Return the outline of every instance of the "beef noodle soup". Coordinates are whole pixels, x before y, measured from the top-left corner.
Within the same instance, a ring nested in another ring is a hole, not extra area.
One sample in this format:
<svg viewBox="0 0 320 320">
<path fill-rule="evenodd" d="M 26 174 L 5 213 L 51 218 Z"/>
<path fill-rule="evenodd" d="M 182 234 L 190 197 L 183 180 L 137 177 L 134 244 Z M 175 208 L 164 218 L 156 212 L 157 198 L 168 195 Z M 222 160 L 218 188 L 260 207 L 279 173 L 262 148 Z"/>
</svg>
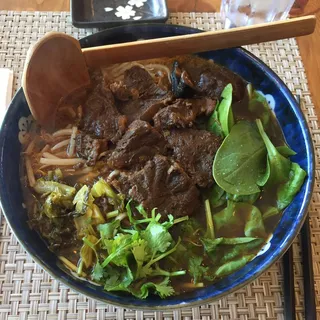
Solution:
<svg viewBox="0 0 320 320">
<path fill-rule="evenodd" d="M 295 153 L 286 143 L 281 130 L 263 94 L 233 72 L 210 61 L 194 56 L 183 56 L 175 58 L 119 64 L 91 72 L 92 85 L 89 89 L 65 99 L 58 108 L 53 131 L 43 128 L 34 123 L 23 145 L 21 176 L 30 226 L 40 234 L 49 247 L 71 272 L 102 286 L 108 291 L 121 291 L 143 299 L 154 293 L 162 298 L 203 287 L 233 273 L 254 259 L 271 236 L 284 208 L 289 205 L 303 183 L 306 172 L 289 159 Z"/>
</svg>

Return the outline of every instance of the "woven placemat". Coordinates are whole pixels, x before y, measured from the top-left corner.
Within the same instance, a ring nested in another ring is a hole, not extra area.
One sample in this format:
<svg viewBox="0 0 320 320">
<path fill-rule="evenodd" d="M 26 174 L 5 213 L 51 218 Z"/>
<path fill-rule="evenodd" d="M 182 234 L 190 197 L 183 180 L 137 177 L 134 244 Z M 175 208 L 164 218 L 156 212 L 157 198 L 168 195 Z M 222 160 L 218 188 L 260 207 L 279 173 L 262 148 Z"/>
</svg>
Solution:
<svg viewBox="0 0 320 320">
<path fill-rule="evenodd" d="M 221 300 L 195 308 L 188 308 L 175 311 L 148 312 L 129 310 L 114 307 L 88 298 L 71 290 L 50 276 L 40 268 L 20 246 L 3 218 L 0 233 L 0 319 L 134 319 L 138 320 L 183 319 L 216 319 L 263 320 L 284 319 L 283 310 L 283 272 L 281 260 L 251 284 Z M 98 30 L 92 29 L 78 29 L 71 26 L 69 13 L 37 12 L 14 12 L 0 11 L 0 67 L 7 67 L 14 70 L 15 78 L 15 91 L 19 86 L 23 65 L 29 46 L 46 32 L 54 30 L 70 34 L 76 38 L 81 38 Z M 292 92 L 302 96 L 302 108 L 310 127 L 318 159 L 320 152 L 320 133 L 316 114 L 311 98 L 303 65 L 295 39 L 291 39 L 250 46 L 246 47 L 271 67 L 286 83 Z M 318 211 L 320 207 L 320 162 L 316 160 L 316 180 L 314 193 L 309 212 L 312 231 L 312 245 L 317 301 L 317 318 L 320 319 L 320 224 Z M 169 23 L 185 25 L 207 30 L 222 28 L 219 15 L 206 13 L 175 13 L 170 16 Z M 297 319 L 304 319 L 303 279 L 299 237 L 293 243 L 295 279 L 295 294 L 297 309 Z"/>
</svg>

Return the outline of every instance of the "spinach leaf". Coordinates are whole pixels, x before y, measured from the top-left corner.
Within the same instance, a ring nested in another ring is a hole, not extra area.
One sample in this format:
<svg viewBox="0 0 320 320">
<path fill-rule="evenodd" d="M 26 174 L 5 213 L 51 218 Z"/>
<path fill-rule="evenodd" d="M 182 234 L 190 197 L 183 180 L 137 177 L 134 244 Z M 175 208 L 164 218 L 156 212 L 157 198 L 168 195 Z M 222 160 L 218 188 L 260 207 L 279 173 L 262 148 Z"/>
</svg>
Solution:
<svg viewBox="0 0 320 320">
<path fill-rule="evenodd" d="M 297 153 L 288 146 L 286 144 L 281 146 L 276 147 L 277 150 L 282 156 L 287 157 L 293 156 L 297 154 Z"/>
<path fill-rule="evenodd" d="M 306 176 L 306 172 L 296 163 L 291 163 L 291 169 L 289 175 L 289 180 L 283 184 L 278 187 L 277 194 L 277 207 L 281 210 L 288 206 L 292 201 L 294 197 L 299 191 L 303 183 Z"/>
<path fill-rule="evenodd" d="M 224 89 L 221 94 L 221 99 L 220 103 L 216 106 L 215 110 L 210 117 L 207 124 L 207 130 L 214 133 L 218 136 L 222 137 L 226 137 L 230 132 L 231 128 L 234 124 L 234 119 L 231 106 L 232 102 L 232 84 L 228 84 Z"/>
<path fill-rule="evenodd" d="M 252 204 L 259 198 L 260 194 L 260 192 L 249 195 L 240 196 L 238 195 L 234 195 L 227 193 L 226 196 L 227 199 L 236 202 L 243 202 L 247 203 Z"/>
<path fill-rule="evenodd" d="M 264 225 L 261 212 L 258 208 L 250 204 L 244 203 L 237 203 L 236 206 L 236 214 L 240 214 L 247 215 L 246 217 L 246 221 L 244 229 L 244 234 L 248 237 L 256 237 L 265 238 L 266 234 Z"/>
<path fill-rule="evenodd" d="M 216 208 L 225 204 L 227 200 L 225 192 L 219 185 L 215 184 L 207 193 L 206 191 L 206 196 L 208 199 L 212 208 Z"/>
<path fill-rule="evenodd" d="M 244 226 L 244 222 L 239 215 L 235 214 L 234 215 L 235 209 L 235 205 L 237 204 L 231 201 L 228 201 L 227 205 L 228 206 L 219 212 L 213 215 L 213 219 L 215 230 L 216 233 L 223 234 L 231 234 L 235 236 L 244 234 L 243 232 Z"/>
<path fill-rule="evenodd" d="M 264 221 L 271 217 L 273 217 L 279 214 L 280 212 L 278 208 L 271 206 L 269 207 L 267 207 L 263 212 L 263 213 L 262 217 Z"/>
<path fill-rule="evenodd" d="M 223 137 L 223 133 L 221 125 L 218 118 L 218 112 L 217 110 L 219 106 L 219 104 L 218 103 L 214 111 L 210 117 L 209 119 L 206 127 L 207 131 L 211 132 L 218 136 L 219 137 Z"/>
<path fill-rule="evenodd" d="M 224 89 L 221 94 L 222 99 L 219 105 L 217 110 L 218 112 L 218 118 L 221 125 L 221 128 L 224 136 L 226 137 L 229 133 L 231 129 L 234 124 L 234 119 L 232 110 L 231 106 L 232 102 L 232 84 L 228 84 Z"/>
<path fill-rule="evenodd" d="M 254 114 L 258 118 L 261 120 L 264 128 L 267 128 L 268 125 L 270 120 L 271 115 L 271 111 L 268 103 L 265 97 L 256 91 L 254 90 L 250 99 L 248 108 L 250 112 Z"/>
<path fill-rule="evenodd" d="M 232 127 L 230 134 L 225 139 L 216 154 L 213 165 L 213 176 L 217 184 L 228 193 L 236 195 L 248 195 L 260 192 L 260 188 L 257 184 L 257 181 L 265 171 L 266 163 L 265 165 L 266 149 L 264 143 L 254 125 L 246 121 L 240 121 Z"/>
<path fill-rule="evenodd" d="M 224 209 L 218 213 L 213 216 L 213 219 L 216 233 L 220 236 L 239 236 L 244 235 L 248 237 L 259 237 L 263 238 L 267 236 L 266 235 L 261 212 L 258 208 L 250 204 L 246 203 L 236 203 L 228 200 L 228 206 Z"/>
<path fill-rule="evenodd" d="M 269 159 L 267 156 L 266 163 L 266 169 L 263 175 L 262 175 L 258 178 L 257 183 L 260 187 L 262 187 L 266 184 L 270 177 L 270 164 Z"/>
<path fill-rule="evenodd" d="M 268 158 L 270 169 L 270 174 L 266 185 L 269 186 L 275 185 L 286 182 L 289 178 L 289 176 L 291 165 L 291 161 L 280 154 L 273 144 L 265 132 L 262 124 L 260 119 L 257 119 L 256 122 L 258 129 L 267 149 L 268 154 Z"/>
<path fill-rule="evenodd" d="M 218 277 L 224 276 L 229 274 L 244 266 L 246 263 L 242 264 L 243 262 L 243 257 L 247 257 L 246 262 L 250 261 L 258 252 L 263 244 L 265 240 L 260 238 L 248 237 L 240 237 L 236 238 L 217 238 L 213 240 L 205 238 L 201 240 L 204 246 L 205 250 L 209 257 L 213 262 L 216 268 L 213 273 L 213 276 Z"/>
<path fill-rule="evenodd" d="M 238 270 L 244 266 L 255 257 L 255 254 L 250 254 L 252 255 L 246 255 L 238 258 L 238 259 L 231 261 L 227 262 L 219 267 L 215 272 L 215 275 L 218 277 L 224 277 Z"/>
</svg>

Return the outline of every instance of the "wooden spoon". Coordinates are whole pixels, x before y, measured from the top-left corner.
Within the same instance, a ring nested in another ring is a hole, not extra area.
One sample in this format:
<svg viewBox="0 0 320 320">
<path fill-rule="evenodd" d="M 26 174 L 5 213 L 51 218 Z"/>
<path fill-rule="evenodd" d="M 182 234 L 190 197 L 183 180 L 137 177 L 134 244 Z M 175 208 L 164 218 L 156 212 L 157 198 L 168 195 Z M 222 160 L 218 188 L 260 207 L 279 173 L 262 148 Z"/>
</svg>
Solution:
<svg viewBox="0 0 320 320">
<path fill-rule="evenodd" d="M 22 86 L 32 114 L 41 125 L 47 125 L 53 122 L 56 109 L 61 100 L 67 96 L 90 85 L 90 79 L 87 68 L 96 68 L 112 64 L 139 60 L 173 56 L 227 48 L 311 34 L 315 30 L 316 19 L 314 15 L 287 20 L 231 29 L 155 39 L 110 45 L 81 49 L 79 42 L 73 38 L 62 33 L 50 32 L 37 42 L 28 52 L 22 79 Z"/>
</svg>

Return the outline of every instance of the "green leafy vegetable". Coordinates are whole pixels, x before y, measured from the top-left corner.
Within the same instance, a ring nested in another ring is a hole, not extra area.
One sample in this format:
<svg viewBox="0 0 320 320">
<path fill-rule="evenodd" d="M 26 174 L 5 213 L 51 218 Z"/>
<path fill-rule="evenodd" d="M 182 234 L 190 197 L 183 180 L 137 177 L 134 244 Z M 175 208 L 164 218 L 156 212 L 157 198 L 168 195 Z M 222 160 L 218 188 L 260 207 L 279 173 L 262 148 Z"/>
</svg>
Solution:
<svg viewBox="0 0 320 320">
<path fill-rule="evenodd" d="M 266 161 L 266 168 L 264 174 L 263 174 L 258 178 L 257 183 L 260 187 L 261 187 L 265 186 L 268 181 L 270 177 L 270 171 L 271 173 L 269 158 L 267 158 Z"/>
<path fill-rule="evenodd" d="M 284 146 L 280 146 L 276 147 L 277 150 L 282 156 L 287 157 L 293 156 L 297 154 L 297 153 L 288 146 L 286 145 L 282 145 Z"/>
<path fill-rule="evenodd" d="M 260 194 L 260 192 L 254 194 L 241 196 L 237 195 L 228 194 L 228 192 L 226 195 L 226 199 L 236 202 L 243 202 L 247 203 L 252 204 L 259 198 Z"/>
<path fill-rule="evenodd" d="M 136 274 L 136 278 L 139 278 L 141 274 L 141 270 L 144 263 L 144 262 L 149 260 L 150 258 L 148 243 L 144 240 L 142 239 L 138 239 L 140 240 L 137 240 L 132 249 L 133 256 L 134 256 L 137 266 Z"/>
<path fill-rule="evenodd" d="M 122 291 L 131 292 L 130 288 L 129 287 L 133 281 L 134 279 L 131 271 L 128 267 L 126 268 L 122 268 L 116 269 L 112 268 L 107 268 L 106 272 L 107 276 L 104 280 L 104 289 L 108 291 Z"/>
<path fill-rule="evenodd" d="M 219 137 L 223 137 L 223 133 L 221 125 L 218 118 L 218 114 L 217 110 L 219 106 L 219 104 L 217 104 L 216 108 L 210 117 L 208 121 L 206 129 L 208 131 L 213 133 Z"/>
<path fill-rule="evenodd" d="M 277 194 L 277 203 L 278 209 L 282 210 L 283 209 L 289 205 L 292 201 L 294 197 L 299 191 L 303 183 L 306 176 L 306 172 L 296 163 L 291 163 L 291 168 L 288 181 L 278 187 Z"/>
<path fill-rule="evenodd" d="M 120 194 L 115 193 L 111 186 L 103 179 L 101 177 L 92 187 L 91 193 L 94 198 L 98 198 L 104 196 L 106 196 L 111 204 L 117 209 L 121 211 L 123 211 L 124 207 L 124 196 Z"/>
<path fill-rule="evenodd" d="M 271 217 L 277 216 L 280 212 L 278 208 L 270 206 L 271 207 L 267 207 L 263 212 L 263 213 L 262 217 L 264 221 Z"/>
<path fill-rule="evenodd" d="M 121 267 L 121 266 L 125 267 L 128 266 L 128 259 L 127 261 L 128 256 L 131 252 L 132 247 L 135 240 L 139 240 L 138 239 L 137 233 L 133 235 L 127 234 L 117 234 L 114 238 L 113 240 L 105 240 L 104 242 L 104 246 L 108 251 L 108 257 L 103 261 L 102 266 L 102 267 L 106 267 L 111 262 L 116 265 Z"/>
<path fill-rule="evenodd" d="M 113 222 L 98 225 L 98 227 L 97 228 L 100 233 L 100 236 L 102 240 L 108 240 L 114 237 L 117 231 L 117 230 L 120 226 L 120 221 L 118 220 L 111 221 Z"/>
<path fill-rule="evenodd" d="M 252 93 L 251 100 L 250 98 L 248 109 L 251 113 L 255 114 L 262 122 L 264 128 L 267 128 L 268 125 L 270 120 L 271 115 L 271 111 L 268 103 L 265 97 L 258 92 L 254 90 Z"/>
<path fill-rule="evenodd" d="M 80 251 L 80 255 L 81 259 L 87 269 L 88 268 L 93 264 L 93 262 L 94 255 L 97 255 L 94 245 L 98 240 L 95 236 L 91 235 L 88 235 L 87 237 L 83 239 L 84 243 Z"/>
<path fill-rule="evenodd" d="M 172 241 L 173 240 L 171 235 L 168 231 L 164 226 L 157 222 L 151 222 L 146 229 L 141 235 L 144 240 L 147 241 L 149 246 L 152 251 L 153 256 L 154 255 L 158 252 L 162 253 L 166 251 L 170 245 Z"/>
<path fill-rule="evenodd" d="M 259 209 L 251 204 L 245 203 L 235 203 L 231 201 L 228 201 L 228 206 L 224 209 L 218 213 L 213 216 L 214 224 L 216 233 L 237 236 L 245 235 L 248 237 L 265 237 L 266 235 L 261 213 Z"/>
<path fill-rule="evenodd" d="M 193 278 L 193 282 L 196 284 L 202 280 L 204 276 L 207 272 L 209 268 L 207 267 L 202 266 L 203 258 L 199 256 L 191 256 L 189 259 L 188 267 L 188 271 L 189 273 Z"/>
<path fill-rule="evenodd" d="M 104 217 L 101 212 L 99 208 L 96 204 L 93 204 L 92 207 L 92 224 L 95 225 L 99 225 L 105 223 L 105 221 Z"/>
<path fill-rule="evenodd" d="M 98 261 L 97 261 L 93 269 L 91 276 L 94 281 L 101 282 L 99 281 L 103 278 L 104 274 L 104 270 L 103 268 Z"/>
<path fill-rule="evenodd" d="M 51 219 L 56 218 L 65 214 L 73 208 L 73 205 L 71 200 L 69 196 L 65 196 L 58 191 L 56 192 L 51 192 L 47 197 L 43 205 L 43 211 L 42 211 L 47 217 Z"/>
<path fill-rule="evenodd" d="M 141 204 L 140 203 L 137 207 L 136 205 L 136 208 L 141 215 L 145 218 L 148 218 L 148 214 L 147 213 Z"/>
<path fill-rule="evenodd" d="M 225 192 L 219 185 L 215 184 L 206 194 L 207 197 L 210 203 L 210 205 L 212 208 L 216 208 L 225 204 L 227 200 Z"/>
<path fill-rule="evenodd" d="M 75 211 L 80 214 L 84 214 L 87 212 L 88 208 L 92 208 L 93 203 L 94 199 L 91 194 L 90 189 L 88 186 L 84 185 L 77 193 L 74 198 L 73 201 L 74 206 L 75 204 Z"/>
<path fill-rule="evenodd" d="M 270 168 L 270 173 L 269 177 L 267 181 L 267 185 L 270 186 L 275 185 L 286 182 L 288 180 L 291 166 L 291 161 L 286 158 L 280 154 L 271 141 L 265 132 L 262 124 L 260 119 L 257 119 L 256 122 L 261 136 L 264 142 L 267 149 L 268 155 L 268 160 Z"/>
<path fill-rule="evenodd" d="M 248 237 L 256 237 L 265 238 L 266 234 L 264 225 L 261 212 L 258 208 L 250 204 L 244 203 L 237 203 L 236 206 L 236 215 L 240 212 L 247 215 L 246 217 L 246 221 L 244 229 L 244 234 Z"/>
<path fill-rule="evenodd" d="M 231 106 L 232 102 L 232 84 L 228 84 L 224 89 L 221 94 L 222 99 L 218 107 L 218 118 L 221 125 L 222 131 L 224 136 L 226 137 L 229 133 L 231 129 L 234 124 L 234 119 Z"/>
<path fill-rule="evenodd" d="M 221 266 L 215 271 L 215 275 L 218 277 L 223 277 L 228 275 L 238 270 L 244 266 L 255 257 L 255 254 L 250 254 L 252 255 L 245 255 L 235 260 L 227 262 Z"/>
<path fill-rule="evenodd" d="M 174 292 L 175 292 L 173 288 L 170 284 L 170 280 L 167 276 L 163 281 L 159 283 L 151 282 L 144 283 L 140 288 L 139 290 L 132 291 L 133 294 L 137 297 L 141 299 L 144 299 L 148 297 L 150 288 L 154 293 L 157 293 L 161 298 L 165 298 L 174 294 Z"/>
<path fill-rule="evenodd" d="M 215 235 L 213 221 L 210 205 L 210 204 L 209 200 L 206 200 L 205 203 L 205 208 L 206 218 L 207 228 L 206 237 L 213 239 L 215 238 Z"/>
<path fill-rule="evenodd" d="M 77 190 L 73 187 L 53 181 L 47 181 L 43 179 L 38 179 L 33 187 L 35 191 L 39 194 L 47 194 L 53 192 L 55 192 L 61 194 L 66 197 L 73 198 L 74 195 L 76 191 Z"/>
<path fill-rule="evenodd" d="M 245 121 L 241 121 L 234 125 L 230 133 L 225 139 L 216 154 L 213 165 L 213 176 L 217 184 L 228 193 L 236 195 L 248 195 L 260 192 L 260 188 L 257 184 L 259 177 L 264 173 L 266 165 L 265 163 L 266 149 L 264 143 L 256 129 L 253 125 Z"/>
<path fill-rule="evenodd" d="M 224 89 L 221 94 L 221 99 L 220 103 L 216 106 L 215 110 L 209 119 L 207 126 L 207 130 L 214 133 L 219 136 L 225 137 L 230 133 L 231 128 L 234 124 L 234 119 L 231 106 L 232 102 L 232 84 L 228 84 Z"/>
<path fill-rule="evenodd" d="M 216 277 L 220 277 L 225 276 L 233 272 L 242 267 L 255 256 L 260 249 L 264 242 L 264 239 L 251 237 L 240 237 L 236 238 L 217 238 L 213 240 L 205 238 L 201 240 L 208 255 L 214 263 L 215 268 L 212 272 L 212 276 Z M 244 263 L 243 257 L 248 257 L 244 260 L 247 261 Z"/>
</svg>

